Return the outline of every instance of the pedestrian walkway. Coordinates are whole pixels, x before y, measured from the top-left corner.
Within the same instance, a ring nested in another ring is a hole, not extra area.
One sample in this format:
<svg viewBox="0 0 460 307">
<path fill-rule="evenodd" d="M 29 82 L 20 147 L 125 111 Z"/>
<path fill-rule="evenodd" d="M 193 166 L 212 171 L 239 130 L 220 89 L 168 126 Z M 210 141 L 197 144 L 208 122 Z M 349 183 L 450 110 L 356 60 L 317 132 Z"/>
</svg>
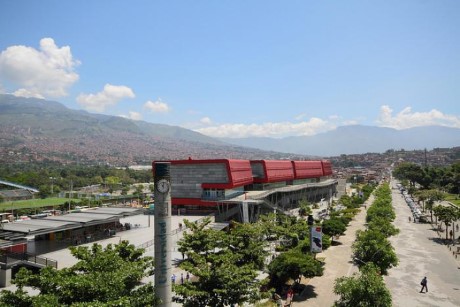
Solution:
<svg viewBox="0 0 460 307">
<path fill-rule="evenodd" d="M 460 306 L 460 271 L 458 263 L 452 255 L 451 251 L 444 245 L 437 232 L 430 223 L 422 224 L 407 221 L 411 211 L 398 190 L 392 189 L 393 204 L 396 213 L 395 226 L 400 229 L 400 233 L 390 239 L 400 261 L 398 266 L 389 270 L 389 274 L 385 277 L 385 281 L 392 294 L 393 306 L 437 306 L 441 307 Z M 421 287 L 420 282 L 425 275 L 428 280 L 428 293 L 419 293 Z M 396 187 L 393 181 L 391 186 Z"/>
<path fill-rule="evenodd" d="M 337 278 L 344 276 L 349 276 L 359 269 L 353 264 L 351 256 L 352 252 L 351 247 L 356 238 L 356 231 L 365 229 L 365 223 L 366 211 L 363 206 L 361 210 L 350 223 L 345 233 L 337 240 L 339 244 L 331 247 L 316 256 L 319 258 L 324 258 L 325 268 L 323 276 L 311 278 L 306 285 L 306 289 L 299 296 L 295 296 L 292 306 L 316 306 L 320 307 L 327 306 L 331 306 L 339 298 L 333 292 L 334 283 Z M 372 194 L 366 203 L 366 208 L 370 205 L 374 198 Z"/>
</svg>

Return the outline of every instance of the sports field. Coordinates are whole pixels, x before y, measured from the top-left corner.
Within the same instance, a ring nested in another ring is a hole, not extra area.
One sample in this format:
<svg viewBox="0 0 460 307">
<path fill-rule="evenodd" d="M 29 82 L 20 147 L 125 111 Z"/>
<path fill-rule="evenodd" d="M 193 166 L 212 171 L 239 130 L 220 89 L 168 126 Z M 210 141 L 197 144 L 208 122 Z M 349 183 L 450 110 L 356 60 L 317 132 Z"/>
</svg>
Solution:
<svg viewBox="0 0 460 307">
<path fill-rule="evenodd" d="M 47 207 L 51 207 L 61 205 L 70 200 L 67 198 L 48 198 L 44 199 L 32 199 L 28 200 L 10 201 L 0 203 L 0 211 L 7 211 L 19 209 L 32 208 Z M 76 203 L 80 203 L 81 199 L 71 199 L 72 202 Z"/>
</svg>

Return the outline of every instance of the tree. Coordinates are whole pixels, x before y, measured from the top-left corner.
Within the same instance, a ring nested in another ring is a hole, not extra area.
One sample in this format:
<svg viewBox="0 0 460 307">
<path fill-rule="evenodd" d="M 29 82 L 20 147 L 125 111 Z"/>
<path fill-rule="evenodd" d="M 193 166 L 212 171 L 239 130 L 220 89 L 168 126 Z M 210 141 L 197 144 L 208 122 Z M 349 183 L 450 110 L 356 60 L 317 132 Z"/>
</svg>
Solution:
<svg viewBox="0 0 460 307">
<path fill-rule="evenodd" d="M 398 263 L 398 259 L 393 247 L 385 236 L 385 235 L 375 230 L 366 230 L 364 231 L 358 231 L 356 240 L 352 246 L 354 258 L 357 260 L 357 264 L 361 267 L 370 262 L 374 263 L 380 270 L 382 274 L 386 274 L 388 269 L 397 265 Z"/>
<path fill-rule="evenodd" d="M 415 186 L 415 183 L 420 183 L 422 180 L 424 176 L 424 170 L 418 165 L 413 163 L 405 162 L 403 163 L 402 163 L 394 169 L 393 173 L 394 177 L 401 180 L 405 179 L 409 180 L 411 186 Z"/>
<path fill-rule="evenodd" d="M 453 223 L 458 217 L 458 208 L 450 206 L 446 206 L 438 205 L 433 209 L 436 217 L 441 223 L 444 222 L 446 229 L 446 242 L 448 239 L 449 227 L 452 223 L 452 235 L 454 235 Z"/>
<path fill-rule="evenodd" d="M 323 267 L 321 263 L 313 258 L 312 254 L 303 254 L 299 248 L 295 248 L 281 254 L 277 257 L 269 264 L 268 271 L 273 283 L 279 287 L 283 285 L 290 280 L 299 280 L 301 276 L 308 278 L 316 276 L 321 276 L 323 273 Z"/>
<path fill-rule="evenodd" d="M 362 267 L 359 274 L 355 273 L 350 277 L 341 277 L 335 280 L 334 293 L 341 297 L 335 302 L 334 306 L 339 307 L 343 307 L 354 306 L 358 307 L 362 306 L 369 307 L 386 307 L 392 306 L 392 299 L 390 291 L 388 290 L 382 277 L 379 273 L 379 269 L 372 264 L 368 264 Z"/>
<path fill-rule="evenodd" d="M 253 264 L 257 269 L 262 270 L 268 253 L 265 249 L 267 243 L 264 239 L 261 224 L 235 223 L 232 229 L 225 238 L 226 244 L 234 254 L 236 253 L 242 256 L 236 263 L 238 265 Z"/>
<path fill-rule="evenodd" d="M 312 213 L 312 211 L 311 206 L 307 200 L 301 200 L 299 206 L 299 215 L 302 216 L 307 216 Z"/>
<path fill-rule="evenodd" d="M 383 234 L 387 237 L 389 237 L 395 235 L 399 233 L 399 229 L 394 226 L 391 222 L 384 218 L 380 217 L 374 217 L 368 224 L 368 229 L 373 230 L 374 230 Z"/>
<path fill-rule="evenodd" d="M 184 222 L 187 227 L 182 239 L 178 242 L 179 250 L 187 256 L 180 265 L 181 269 L 190 273 L 197 278 L 183 284 L 174 286 L 174 290 L 177 295 L 175 300 L 186 306 L 224 306 L 242 304 L 246 302 L 253 303 L 261 299 L 265 294 L 260 291 L 262 283 L 256 279 L 258 272 L 260 257 L 264 255 L 263 248 L 264 241 L 260 239 L 257 229 L 251 229 L 251 225 L 236 225 L 234 234 L 216 230 L 206 227 L 211 223 L 209 218 L 200 223 L 192 223 L 186 220 Z M 245 250 L 249 248 L 254 250 Z"/>
<path fill-rule="evenodd" d="M 334 218 L 330 218 L 332 219 L 326 220 L 324 221 L 322 225 L 322 232 L 332 237 L 332 241 L 334 236 L 343 235 L 346 230 L 346 224 L 343 223 L 342 220 Z"/>
<path fill-rule="evenodd" d="M 59 270 L 49 267 L 43 268 L 37 275 L 22 267 L 13 282 L 19 288 L 15 291 L 4 290 L 0 297 L 0 305 L 15 306 L 69 306 L 73 305 L 86 306 L 156 306 L 159 302 L 154 295 L 154 289 L 151 283 L 141 284 L 141 279 L 153 274 L 153 258 L 142 256 L 144 251 L 124 241 L 117 245 L 110 244 L 104 248 L 98 244 L 93 244 L 91 248 L 82 246 L 70 248 L 72 255 L 78 259 L 78 263 L 71 267 Z M 23 290 L 26 285 L 39 291 L 38 295 L 31 296 Z"/>
</svg>

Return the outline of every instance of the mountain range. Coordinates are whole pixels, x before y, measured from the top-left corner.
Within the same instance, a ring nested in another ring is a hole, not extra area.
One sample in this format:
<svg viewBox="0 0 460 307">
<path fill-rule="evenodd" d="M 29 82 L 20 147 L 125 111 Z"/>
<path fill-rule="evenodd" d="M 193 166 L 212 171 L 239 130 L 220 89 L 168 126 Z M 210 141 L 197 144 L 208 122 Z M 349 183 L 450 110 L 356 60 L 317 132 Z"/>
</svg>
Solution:
<svg viewBox="0 0 460 307">
<path fill-rule="evenodd" d="M 136 121 L 121 117 L 89 113 L 85 111 L 70 109 L 58 102 L 32 98 L 25 98 L 2 94 L 0 98 L 0 162 L 5 163 L 48 161 L 61 163 L 106 164 L 121 166 L 140 164 L 149 164 L 155 160 L 185 159 L 191 157 L 198 159 L 215 158 L 256 159 L 278 159 L 287 155 L 283 153 L 267 151 L 233 145 L 181 127 L 149 123 L 142 121 Z"/>
<path fill-rule="evenodd" d="M 150 164 L 154 160 L 184 159 L 191 157 L 198 159 L 215 158 L 256 159 L 280 159 L 285 158 L 296 159 L 337 156 L 343 154 L 356 154 L 372 152 L 380 153 L 390 149 L 403 149 L 407 150 L 444 147 L 455 147 L 460 145 L 460 129 L 437 126 L 412 128 L 404 130 L 367 126 L 343 126 L 331 131 L 311 136 L 300 136 L 277 139 L 271 138 L 234 138 L 216 139 L 191 130 L 179 127 L 131 120 L 123 117 L 95 114 L 84 111 L 70 109 L 58 102 L 32 98 L 26 98 L 2 94 L 0 98 L 0 159 L 4 162 L 16 162 L 53 161 L 63 163 L 75 162 L 92 164 L 97 163 L 106 163 L 114 165 Z"/>
<path fill-rule="evenodd" d="M 391 128 L 367 126 L 355 125 L 349 126 L 341 126 L 334 130 L 311 136 L 297 136 L 278 139 L 270 138 L 242 138 L 238 139 L 230 138 L 221 138 L 222 141 L 236 145 L 256 148 L 266 150 L 275 150 L 297 154 L 306 154 L 314 156 L 337 156 L 343 154 L 358 154 L 371 152 L 376 153 L 381 153 L 391 149 L 402 149 L 409 150 L 441 148 L 447 148 L 460 146 L 460 129 L 440 126 L 428 126 L 399 130 Z"/>
</svg>

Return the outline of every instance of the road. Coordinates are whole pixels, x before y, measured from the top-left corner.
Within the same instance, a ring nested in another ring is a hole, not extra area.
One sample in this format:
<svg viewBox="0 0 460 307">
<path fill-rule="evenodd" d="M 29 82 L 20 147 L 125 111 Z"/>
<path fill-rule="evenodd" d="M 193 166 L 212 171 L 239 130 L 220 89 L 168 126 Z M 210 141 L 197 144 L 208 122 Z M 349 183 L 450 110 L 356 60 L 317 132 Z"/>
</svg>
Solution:
<svg viewBox="0 0 460 307">
<path fill-rule="evenodd" d="M 420 224 L 409 222 L 408 218 L 411 214 L 410 210 L 397 188 L 392 189 L 393 205 L 396 213 L 395 226 L 400 229 L 400 234 L 389 239 L 394 246 L 400 262 L 398 266 L 389 270 L 389 274 L 385 277 L 385 281 L 391 292 L 394 306 L 437 306 L 441 307 L 460 306 L 460 260 L 455 259 L 447 246 L 443 244 L 437 233 L 430 224 Z M 428 293 L 419 293 L 421 288 L 420 282 L 425 275 L 428 280 Z M 392 182 L 392 188 L 396 183 Z"/>
</svg>

